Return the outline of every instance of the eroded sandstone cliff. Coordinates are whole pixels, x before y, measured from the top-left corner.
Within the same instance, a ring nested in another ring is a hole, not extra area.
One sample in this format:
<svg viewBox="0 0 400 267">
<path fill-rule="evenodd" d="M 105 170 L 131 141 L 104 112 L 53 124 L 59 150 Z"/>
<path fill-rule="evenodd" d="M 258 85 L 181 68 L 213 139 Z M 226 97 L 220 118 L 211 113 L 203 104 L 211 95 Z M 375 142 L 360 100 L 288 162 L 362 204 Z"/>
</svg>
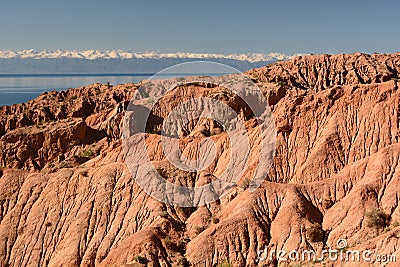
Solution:
<svg viewBox="0 0 400 267">
<path fill-rule="evenodd" d="M 370 249 L 375 254 L 400 256 L 400 213 L 399 200 L 400 170 L 400 90 L 400 54 L 384 55 L 353 54 L 304 56 L 246 72 L 262 90 L 272 110 L 277 132 L 274 163 L 261 187 L 250 193 L 245 177 L 219 201 L 197 208 L 181 208 L 167 205 L 154 200 L 139 188 L 124 162 L 119 130 L 122 118 L 121 106 L 125 107 L 139 85 L 131 84 L 112 86 L 96 84 L 63 92 L 46 93 L 28 103 L 0 108 L 0 260 L 1 266 L 189 266 L 216 266 L 224 262 L 236 266 L 278 266 L 277 258 L 259 262 L 256 253 L 264 248 L 291 250 L 310 249 L 320 251 L 329 246 L 334 248 L 338 239 L 346 239 L 351 249 Z M 173 182 L 185 185 L 198 185 L 211 180 L 224 169 L 229 158 L 230 145 L 226 134 L 219 125 L 206 120 L 190 124 L 181 141 L 183 154 L 194 158 L 198 156 L 197 143 L 200 139 L 209 138 L 215 142 L 218 156 L 205 172 L 187 173 L 170 166 L 161 150 L 157 124 L 150 125 L 146 141 L 156 169 Z M 157 116 L 164 117 L 173 103 L 191 95 L 206 95 L 225 102 L 244 114 L 241 102 L 223 88 L 197 83 L 168 96 L 158 105 Z M 361 266 L 356 262 L 330 262 L 326 259 L 311 264 Z M 257 144 L 257 135 L 252 135 L 256 124 L 248 113 L 245 125 Z M 384 221 L 371 222 L 371 211 Z M 397 266 L 395 262 L 386 266 Z"/>
</svg>

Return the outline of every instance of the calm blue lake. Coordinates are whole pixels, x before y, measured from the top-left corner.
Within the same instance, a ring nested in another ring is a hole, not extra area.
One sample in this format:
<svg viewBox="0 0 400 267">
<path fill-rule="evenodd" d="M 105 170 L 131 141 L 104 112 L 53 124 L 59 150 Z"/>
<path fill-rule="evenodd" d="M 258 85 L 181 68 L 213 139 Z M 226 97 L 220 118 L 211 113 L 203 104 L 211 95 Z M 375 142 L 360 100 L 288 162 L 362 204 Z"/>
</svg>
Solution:
<svg viewBox="0 0 400 267">
<path fill-rule="evenodd" d="M 55 91 L 66 90 L 64 89 L 79 87 L 99 82 L 101 83 L 105 83 L 109 82 L 114 85 L 124 83 L 135 83 L 148 78 L 153 74 L 116 74 L 106 75 L 66 74 L 68 75 L 60 74 L 17 75 L 0 74 L 0 106 L 16 104 L 17 103 L 22 103 L 35 98 L 43 92 L 57 90 Z"/>
</svg>

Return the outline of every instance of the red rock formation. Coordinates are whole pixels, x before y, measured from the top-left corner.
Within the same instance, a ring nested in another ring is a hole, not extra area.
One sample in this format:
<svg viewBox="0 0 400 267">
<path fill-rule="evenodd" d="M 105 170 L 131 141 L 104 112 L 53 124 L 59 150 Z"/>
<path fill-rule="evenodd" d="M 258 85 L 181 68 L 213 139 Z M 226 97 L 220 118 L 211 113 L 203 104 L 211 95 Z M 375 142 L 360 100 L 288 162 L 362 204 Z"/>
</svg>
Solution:
<svg viewBox="0 0 400 267">
<path fill-rule="evenodd" d="M 151 198 L 138 187 L 125 165 L 120 141 L 116 139 L 117 133 L 107 142 L 107 126 L 112 120 L 115 126 L 119 121 L 114 114 L 117 104 L 130 99 L 138 85 L 121 85 L 110 88 L 97 84 L 64 92 L 45 94 L 25 104 L 0 108 L 0 155 L 3 167 L 0 172 L 0 264 L 6 266 L 145 266 L 188 266 L 216 266 L 224 261 L 236 266 L 278 266 L 277 258 L 257 263 L 257 252 L 265 248 L 290 250 L 313 249 L 320 252 L 329 246 L 335 249 L 338 238 L 346 239 L 350 249 L 369 249 L 375 254 L 392 254 L 399 257 L 400 211 L 398 195 L 400 180 L 400 102 L 399 87 L 400 55 L 340 55 L 303 56 L 247 72 L 263 91 L 271 107 L 277 128 L 276 154 L 274 164 L 261 187 L 250 193 L 244 183 L 234 187 L 217 202 L 198 208 L 182 208 L 166 205 Z M 147 140 L 151 157 L 158 172 L 163 173 L 171 181 L 187 185 L 200 184 L 213 179 L 226 165 L 230 149 L 226 134 L 208 120 L 188 125 L 188 132 L 182 139 L 182 152 L 191 157 L 197 157 L 196 142 L 205 137 L 202 133 L 213 128 L 210 138 L 215 141 L 218 156 L 206 171 L 189 175 L 170 166 L 159 148 L 160 135 L 148 134 Z M 199 84 L 191 86 L 190 94 L 205 94 L 226 102 L 240 110 L 240 103 L 221 88 Z M 164 117 L 175 102 L 183 99 L 178 91 L 160 101 L 156 114 Z M 368 212 L 378 208 L 383 224 L 371 224 Z M 361 266 L 356 262 L 330 262 L 326 258 L 319 263 L 337 266 Z M 252 134 L 254 125 L 249 117 L 246 126 Z M 284 266 L 293 262 L 280 262 Z M 398 266 L 395 262 L 385 266 Z"/>
</svg>

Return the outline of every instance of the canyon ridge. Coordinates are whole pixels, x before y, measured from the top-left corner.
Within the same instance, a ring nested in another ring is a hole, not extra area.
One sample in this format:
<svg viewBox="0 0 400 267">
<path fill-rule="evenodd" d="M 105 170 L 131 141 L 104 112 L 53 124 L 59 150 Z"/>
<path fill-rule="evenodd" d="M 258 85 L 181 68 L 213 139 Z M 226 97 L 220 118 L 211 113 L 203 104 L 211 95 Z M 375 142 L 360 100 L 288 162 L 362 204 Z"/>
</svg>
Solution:
<svg viewBox="0 0 400 267">
<path fill-rule="evenodd" d="M 0 266 L 332 266 L 397 266 L 395 262 L 371 262 L 315 260 L 309 261 L 278 261 L 276 256 L 259 261 L 259 251 L 269 249 L 290 251 L 313 250 L 319 253 L 328 247 L 337 248 L 337 240 L 346 240 L 347 244 L 342 250 L 370 250 L 375 255 L 394 255 L 400 262 L 400 208 L 399 204 L 400 172 L 400 54 L 356 54 L 299 56 L 244 72 L 261 90 L 270 107 L 276 128 L 276 150 L 273 163 L 261 186 L 251 193 L 246 175 L 250 176 L 255 159 L 250 158 L 250 169 L 220 200 L 197 208 L 167 205 L 148 196 L 138 185 L 125 164 L 121 136 L 124 109 L 142 84 L 95 84 L 59 92 L 47 92 L 26 103 L 0 107 Z M 158 172 L 174 183 L 187 186 L 196 185 L 212 180 L 226 168 L 230 150 L 229 139 L 222 126 L 208 120 L 199 120 L 187 126 L 187 131 L 180 141 L 182 154 L 194 157 L 199 156 L 197 145 L 200 140 L 212 139 L 218 155 L 205 171 L 191 173 L 176 169 L 170 164 L 160 148 L 159 122 L 150 123 L 147 128 L 146 141 L 152 162 Z M 163 120 L 172 107 L 188 97 L 206 96 L 223 102 L 242 115 L 251 138 L 258 143 L 256 119 L 236 95 L 220 86 L 199 83 L 181 86 L 159 101 L 155 115 Z"/>
</svg>

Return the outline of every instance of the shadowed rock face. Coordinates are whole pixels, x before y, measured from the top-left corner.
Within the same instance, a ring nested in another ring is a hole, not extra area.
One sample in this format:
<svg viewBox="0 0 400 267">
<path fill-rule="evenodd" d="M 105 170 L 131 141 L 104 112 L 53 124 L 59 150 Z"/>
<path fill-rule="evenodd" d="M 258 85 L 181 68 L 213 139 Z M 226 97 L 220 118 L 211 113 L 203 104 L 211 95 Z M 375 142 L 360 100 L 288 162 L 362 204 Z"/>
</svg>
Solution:
<svg viewBox="0 0 400 267">
<path fill-rule="evenodd" d="M 137 185 L 125 165 L 118 131 L 122 114 L 117 112 L 118 104 L 130 100 L 139 85 L 128 84 L 110 87 L 96 84 L 63 92 L 45 94 L 25 104 L 0 108 L 0 158 L 3 167 L 0 171 L 0 262 L 3 266 L 169 266 L 215 266 L 225 261 L 235 266 L 278 266 L 276 259 L 257 263 L 257 251 L 263 249 L 313 249 L 318 252 L 329 246 L 335 248 L 338 238 L 346 239 L 352 249 L 369 249 L 376 254 L 393 254 L 400 258 L 400 212 L 398 195 L 400 182 L 400 96 L 399 89 L 400 54 L 376 55 L 353 54 L 304 56 L 252 70 L 247 73 L 262 90 L 271 107 L 277 130 L 276 157 L 264 183 L 254 193 L 246 190 L 246 176 L 219 201 L 199 208 L 179 208 L 160 203 L 146 195 Z M 215 142 L 217 158 L 204 172 L 189 174 L 176 169 L 168 163 L 160 148 L 160 136 L 152 129 L 146 137 L 149 155 L 157 170 L 171 182 L 187 186 L 200 185 L 215 179 L 228 164 L 230 152 L 229 139 L 223 129 L 206 120 L 188 125 L 187 131 L 180 141 L 182 153 L 192 159 L 199 155 L 197 144 L 203 138 L 210 138 Z M 191 95 L 213 96 L 240 111 L 239 102 L 217 86 L 188 85 Z M 173 100 L 185 98 L 177 91 L 160 101 L 155 112 L 161 119 Z M 384 221 L 383 225 L 374 225 L 367 214 L 376 208 Z M 258 142 L 254 120 L 247 118 L 246 127 L 254 141 Z M 360 266 L 357 262 L 339 263 L 334 266 Z M 212 135 L 206 134 L 213 127 L 217 128 Z M 250 166 L 256 163 L 250 159 Z"/>
</svg>

